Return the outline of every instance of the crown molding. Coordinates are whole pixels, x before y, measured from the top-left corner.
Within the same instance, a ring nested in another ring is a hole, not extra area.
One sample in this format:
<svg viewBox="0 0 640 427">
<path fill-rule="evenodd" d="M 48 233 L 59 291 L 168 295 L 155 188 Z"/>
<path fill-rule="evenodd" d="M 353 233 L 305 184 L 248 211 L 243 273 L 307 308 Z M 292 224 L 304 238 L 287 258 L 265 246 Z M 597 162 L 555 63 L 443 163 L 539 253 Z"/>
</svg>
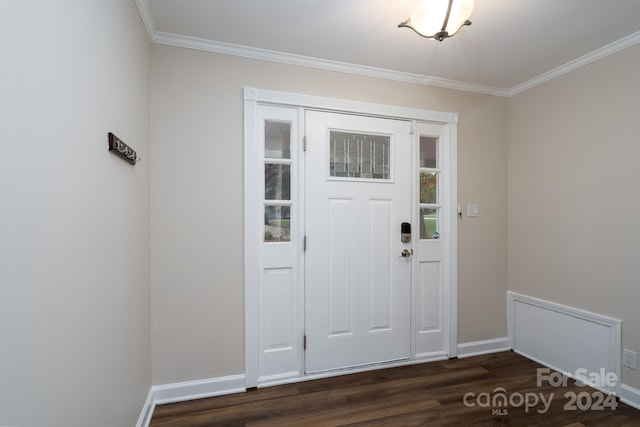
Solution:
<svg viewBox="0 0 640 427">
<path fill-rule="evenodd" d="M 510 88 L 505 88 L 471 83 L 425 75 L 403 72 L 380 68 L 365 66 L 298 55 L 219 42 L 198 38 L 156 31 L 152 15 L 147 0 L 134 0 L 147 31 L 149 38 L 153 43 L 199 50 L 299 66 L 403 82 L 483 94 L 506 97 L 513 96 L 547 82 L 630 47 L 640 43 L 640 31 L 632 34 L 540 75 Z"/>
<path fill-rule="evenodd" d="M 199 38 L 162 32 L 156 32 L 152 38 L 152 42 L 159 44 L 193 49 L 279 63 L 364 76 L 444 88 L 477 93 L 500 96 L 507 96 L 507 90 L 502 88 L 475 84 L 429 76 L 341 62 L 311 57 L 220 42 Z"/>
<path fill-rule="evenodd" d="M 534 78 L 513 87 L 506 92 L 508 97 L 515 95 L 571 72 L 630 47 L 640 43 L 640 31 L 639 31 L 607 45 L 556 68 L 542 74 Z"/>
<path fill-rule="evenodd" d="M 154 23 L 151 11 L 148 4 L 148 0 L 134 0 L 148 35 L 149 38 L 152 42 L 156 32 Z"/>
</svg>

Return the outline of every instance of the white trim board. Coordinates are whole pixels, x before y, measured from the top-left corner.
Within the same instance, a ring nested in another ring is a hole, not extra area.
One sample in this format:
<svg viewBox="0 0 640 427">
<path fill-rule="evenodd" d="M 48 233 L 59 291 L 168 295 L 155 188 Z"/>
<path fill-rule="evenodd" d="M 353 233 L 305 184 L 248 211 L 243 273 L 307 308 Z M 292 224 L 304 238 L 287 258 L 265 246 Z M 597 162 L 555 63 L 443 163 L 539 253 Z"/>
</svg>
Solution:
<svg viewBox="0 0 640 427">
<path fill-rule="evenodd" d="M 509 291 L 507 295 L 508 321 L 508 337 L 457 344 L 458 357 L 463 358 L 505 351 L 511 349 L 521 355 L 559 372 L 570 373 L 581 367 L 590 368 L 589 366 L 578 366 L 581 362 L 580 357 L 571 360 L 571 367 L 554 359 L 553 354 L 543 353 L 550 346 L 544 345 L 540 348 L 524 350 L 518 346 L 523 342 L 524 336 L 518 334 L 529 332 L 518 327 L 516 310 L 521 308 L 517 304 L 525 304 L 542 315 L 549 315 L 563 333 L 567 319 L 572 326 L 578 326 L 574 332 L 583 339 L 589 340 L 593 338 L 580 330 L 580 326 L 587 326 L 587 334 L 592 323 L 609 329 L 614 361 L 614 370 L 620 379 L 620 320 L 607 317 L 555 303 L 519 294 Z M 137 423 L 136 427 L 148 427 L 156 405 L 243 392 L 245 391 L 245 374 L 155 386 L 152 386 Z M 446 354 L 434 355 L 428 358 L 389 364 L 363 367 L 338 373 L 334 372 L 322 375 L 312 375 L 284 381 L 275 381 L 261 386 L 266 386 L 318 379 L 327 376 L 332 376 L 388 367 L 393 367 L 446 359 Z M 616 391 L 622 402 L 640 410 L 640 390 L 621 383 Z M 543 328 L 541 334 L 558 328 Z M 534 322 L 534 327 L 545 326 Z M 595 387 L 605 392 L 613 391 Z M 572 319 L 577 319 L 572 325 Z"/>
<path fill-rule="evenodd" d="M 148 427 L 156 406 L 163 403 L 173 403 L 207 397 L 219 396 L 244 392 L 244 374 L 224 377 L 155 386 L 151 387 L 135 427 Z M 467 343 L 458 344 L 458 358 L 470 357 L 510 350 L 507 337 L 494 339 Z M 343 375 L 379 369 L 390 368 L 447 359 L 446 355 L 420 360 L 373 366 L 350 370 L 337 373 L 321 374 L 298 378 L 294 381 L 276 382 L 262 385 L 263 387 L 295 382 L 301 382 L 319 379 L 329 376 Z M 622 383 L 618 394 L 622 402 L 640 410 L 640 390 L 639 390 Z"/>
<path fill-rule="evenodd" d="M 156 406 L 153 400 L 153 386 L 149 391 L 147 397 L 140 414 L 135 427 L 148 427 L 150 423 Z"/>
<path fill-rule="evenodd" d="M 588 65 L 606 57 L 616 53 L 640 43 L 640 31 L 630 35 L 578 58 L 513 87 L 507 90 L 507 97 L 513 96 L 532 88 Z"/>
<path fill-rule="evenodd" d="M 307 56 L 214 41 L 200 38 L 163 32 L 155 32 L 151 39 L 153 43 L 170 46 L 186 48 L 259 60 L 323 70 L 403 82 L 483 94 L 499 96 L 505 96 L 509 93 L 507 89 L 491 86 L 465 82 L 437 77 L 374 67 L 324 59 Z"/>
<path fill-rule="evenodd" d="M 620 385 L 621 375 L 621 321 L 616 319 L 532 297 L 507 291 L 507 318 L 510 346 L 516 352 L 528 358 L 588 384 L 588 379 L 579 375 L 579 369 L 585 369 L 587 373 L 598 373 L 603 368 L 605 372 L 617 374 L 618 382 L 617 387 L 601 387 L 590 383 L 595 388 L 605 392 L 617 392 Z"/>
<path fill-rule="evenodd" d="M 458 124 L 458 113 L 435 111 L 415 108 L 396 106 L 317 96 L 245 87 L 243 91 L 244 101 L 253 101 L 261 103 L 338 112 L 347 112 L 370 116 L 443 123 Z"/>
<path fill-rule="evenodd" d="M 140 414 L 136 427 L 148 427 L 150 423 L 156 405 L 187 401 L 205 398 L 245 392 L 245 374 L 206 379 L 153 386 L 150 389 L 149 394 Z"/>
<path fill-rule="evenodd" d="M 511 350 L 508 337 L 499 338 L 479 341 L 458 344 L 457 349 L 457 358 L 464 358 L 488 354 Z"/>
<path fill-rule="evenodd" d="M 176 383 L 154 386 L 152 388 L 154 395 L 154 404 L 164 404 L 217 396 L 243 392 L 245 392 L 245 374 L 222 377 Z"/>
<path fill-rule="evenodd" d="M 483 94 L 506 97 L 512 96 L 537 86 L 632 46 L 640 43 L 640 31 L 632 34 L 524 82 L 518 84 L 510 88 L 504 88 L 437 77 L 342 62 L 239 45 L 219 42 L 211 40 L 164 32 L 157 30 L 150 11 L 148 0 L 134 0 L 150 39 L 151 43 L 193 49 L 285 64 L 383 79 Z"/>
<path fill-rule="evenodd" d="M 504 88 L 460 81 L 431 76 L 341 62 L 250 47 L 219 42 L 181 35 L 162 32 L 155 32 L 151 39 L 153 43 L 242 57 L 252 59 L 268 61 L 323 70 L 423 85 L 503 97 L 510 97 L 566 74 L 630 47 L 640 43 L 640 32 L 635 33 L 573 60 L 526 81 L 509 88 Z"/>
<path fill-rule="evenodd" d="M 141 17 L 150 41 L 153 41 L 156 33 L 155 24 L 153 20 L 152 14 L 147 0 L 134 0 L 139 13 Z"/>
<path fill-rule="evenodd" d="M 633 387 L 626 385 L 625 383 L 621 384 L 618 396 L 619 396 L 621 401 L 626 404 L 636 409 L 640 410 L 640 390 Z"/>
</svg>

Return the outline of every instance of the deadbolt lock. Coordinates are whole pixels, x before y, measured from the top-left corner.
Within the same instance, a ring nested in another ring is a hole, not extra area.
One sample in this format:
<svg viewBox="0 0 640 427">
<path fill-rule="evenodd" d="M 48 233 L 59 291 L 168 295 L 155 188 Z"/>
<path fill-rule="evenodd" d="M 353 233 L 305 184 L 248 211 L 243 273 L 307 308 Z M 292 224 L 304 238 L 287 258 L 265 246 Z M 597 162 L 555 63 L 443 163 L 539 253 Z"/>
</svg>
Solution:
<svg viewBox="0 0 640 427">
<path fill-rule="evenodd" d="M 401 225 L 401 242 L 404 243 L 410 243 L 411 241 L 411 224 L 404 221 Z"/>
</svg>

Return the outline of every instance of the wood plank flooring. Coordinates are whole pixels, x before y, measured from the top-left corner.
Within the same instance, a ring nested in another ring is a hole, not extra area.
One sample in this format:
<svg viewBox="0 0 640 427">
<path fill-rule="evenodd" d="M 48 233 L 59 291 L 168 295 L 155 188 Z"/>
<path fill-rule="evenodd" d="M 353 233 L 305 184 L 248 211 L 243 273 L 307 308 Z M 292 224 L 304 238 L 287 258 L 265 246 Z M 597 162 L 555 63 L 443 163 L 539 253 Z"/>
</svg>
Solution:
<svg viewBox="0 0 640 427">
<path fill-rule="evenodd" d="M 554 387 L 547 379 L 537 386 L 537 368 L 544 367 L 510 351 L 496 354 L 371 371 L 248 391 L 244 393 L 157 406 L 151 422 L 152 427 L 201 426 L 438 426 L 552 426 L 575 427 L 598 426 L 640 426 L 640 411 L 619 402 L 615 410 L 606 408 L 600 411 L 598 403 L 602 396 L 594 389 L 576 385 L 573 380 L 566 378 L 566 386 Z M 491 401 L 502 391 L 507 398 L 507 405 L 503 406 L 499 400 Z M 578 397 L 572 405 L 570 392 Z"/>
</svg>

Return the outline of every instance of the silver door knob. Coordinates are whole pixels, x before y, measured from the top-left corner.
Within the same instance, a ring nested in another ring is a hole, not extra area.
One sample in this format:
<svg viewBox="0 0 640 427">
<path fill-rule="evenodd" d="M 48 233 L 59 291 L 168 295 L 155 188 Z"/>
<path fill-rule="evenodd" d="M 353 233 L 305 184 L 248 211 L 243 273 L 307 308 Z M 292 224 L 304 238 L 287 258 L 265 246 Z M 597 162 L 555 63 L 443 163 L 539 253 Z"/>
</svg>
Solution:
<svg viewBox="0 0 640 427">
<path fill-rule="evenodd" d="M 403 249 L 401 253 L 401 257 L 406 258 L 410 257 L 411 256 L 411 252 L 407 249 Z"/>
</svg>

